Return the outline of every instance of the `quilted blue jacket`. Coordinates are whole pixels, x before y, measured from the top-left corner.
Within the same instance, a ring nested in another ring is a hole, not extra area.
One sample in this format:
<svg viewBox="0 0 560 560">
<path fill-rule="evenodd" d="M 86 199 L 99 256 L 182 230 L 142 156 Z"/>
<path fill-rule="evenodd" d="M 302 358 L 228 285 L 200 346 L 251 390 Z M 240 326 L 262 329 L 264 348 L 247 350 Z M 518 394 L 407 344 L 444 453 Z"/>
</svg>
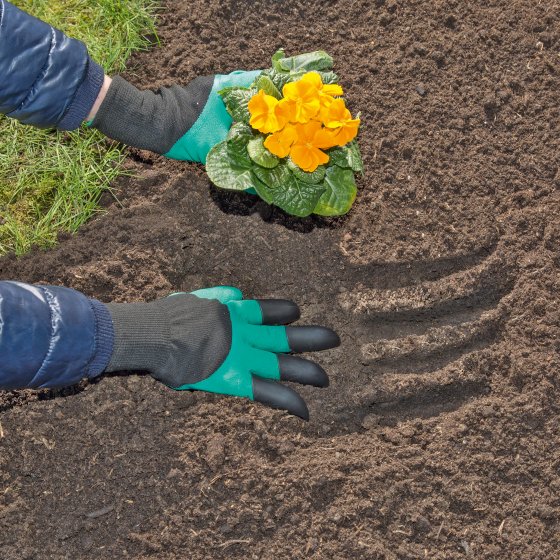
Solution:
<svg viewBox="0 0 560 560">
<path fill-rule="evenodd" d="M 23 284 L 18 282 L 0 281 L 0 389 L 61 387 L 76 383 L 84 377 L 94 378 L 105 369 L 111 357 L 114 336 L 111 316 L 105 305 L 69 288 Z"/>
<path fill-rule="evenodd" d="M 104 370 L 111 356 L 114 335 L 111 317 L 106 306 L 71 289 L 51 286 L 36 286 L 0 280 L 0 389 L 11 389 L 27 387 L 60 387 L 76 383 L 83 377 L 94 377 Z M 87 116 L 101 88 L 104 74 L 102 69 L 91 60 L 83 43 L 69 38 L 59 31 L 21 11 L 5 0 L 0 0 L 0 112 L 26 123 L 41 127 L 76 128 Z"/>
<path fill-rule="evenodd" d="M 85 120 L 103 84 L 104 72 L 88 55 L 85 45 L 79 41 L 67 37 L 60 31 L 20 10 L 5 0 L 0 0 L 0 112 L 28 124 L 44 128 L 53 127 L 65 130 L 75 129 Z"/>
</svg>

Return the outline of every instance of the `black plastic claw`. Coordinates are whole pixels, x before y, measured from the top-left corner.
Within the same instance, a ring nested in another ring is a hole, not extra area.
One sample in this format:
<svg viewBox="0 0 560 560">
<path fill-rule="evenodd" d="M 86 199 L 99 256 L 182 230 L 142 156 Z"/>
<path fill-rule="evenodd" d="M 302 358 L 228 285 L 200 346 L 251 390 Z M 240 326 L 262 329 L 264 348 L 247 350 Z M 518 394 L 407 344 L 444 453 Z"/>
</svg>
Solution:
<svg viewBox="0 0 560 560">
<path fill-rule="evenodd" d="M 329 383 L 329 379 L 323 368 L 314 362 L 294 356 L 285 354 L 278 354 L 280 375 L 281 380 L 296 382 L 301 384 L 310 385 L 317 387 L 328 387 Z"/>
<path fill-rule="evenodd" d="M 296 303 L 289 300 L 273 299 L 268 300 L 257 300 L 261 308 L 263 319 L 263 324 L 270 325 L 284 325 L 295 321 L 300 318 L 300 310 Z"/>
<path fill-rule="evenodd" d="M 309 412 L 306 404 L 300 395 L 290 388 L 271 380 L 257 377 L 253 377 L 253 393 L 254 401 L 258 402 L 273 408 L 285 410 L 292 414 L 305 420 L 309 420 Z"/>
<path fill-rule="evenodd" d="M 340 338 L 334 331 L 326 327 L 318 326 L 299 326 L 297 327 L 286 327 L 286 331 L 290 348 L 293 352 L 304 352 L 325 350 L 336 347 L 340 345 Z"/>
</svg>

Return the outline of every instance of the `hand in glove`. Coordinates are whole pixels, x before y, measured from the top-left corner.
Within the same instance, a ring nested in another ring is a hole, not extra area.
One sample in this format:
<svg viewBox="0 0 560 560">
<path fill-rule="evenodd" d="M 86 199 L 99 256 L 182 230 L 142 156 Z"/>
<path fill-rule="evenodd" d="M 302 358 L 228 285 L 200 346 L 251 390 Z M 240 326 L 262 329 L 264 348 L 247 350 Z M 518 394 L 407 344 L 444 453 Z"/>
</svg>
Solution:
<svg viewBox="0 0 560 560">
<path fill-rule="evenodd" d="M 230 74 L 201 77 L 196 78 L 184 87 L 176 85 L 160 89 L 156 92 L 139 90 L 119 76 L 114 78 L 91 124 L 107 136 L 130 146 L 151 151 L 173 159 L 193 161 L 205 163 L 207 154 L 212 147 L 226 138 L 233 121 L 217 91 L 229 86 L 249 86 L 261 71 L 237 71 Z"/>
<path fill-rule="evenodd" d="M 340 345 L 339 335 L 326 327 L 314 326 L 282 326 L 299 319 L 299 309 L 295 303 L 285 300 L 245 300 L 238 289 L 230 287 L 217 287 L 198 291 L 189 294 L 181 293 L 148 303 L 126 304 L 107 304 L 113 320 L 115 335 L 114 351 L 106 371 L 133 370 L 147 370 L 154 377 L 172 388 L 179 390 L 198 390 L 248 398 L 274 408 L 280 408 L 307 420 L 310 414 L 304 401 L 294 390 L 277 381 L 290 381 L 320 387 L 328 387 L 328 377 L 322 368 L 313 362 L 292 355 L 291 352 L 319 351 Z"/>
</svg>

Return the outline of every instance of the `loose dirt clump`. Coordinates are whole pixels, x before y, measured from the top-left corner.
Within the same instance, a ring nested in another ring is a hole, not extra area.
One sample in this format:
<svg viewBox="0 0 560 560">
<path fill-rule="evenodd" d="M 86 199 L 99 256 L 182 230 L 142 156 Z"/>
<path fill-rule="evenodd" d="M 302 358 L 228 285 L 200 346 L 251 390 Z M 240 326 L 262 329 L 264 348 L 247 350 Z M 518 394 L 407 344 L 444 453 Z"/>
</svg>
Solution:
<svg viewBox="0 0 560 560">
<path fill-rule="evenodd" d="M 369 559 L 558 558 L 560 511 L 560 222 L 559 121 L 560 25 L 556 2 L 364 1 L 195 1 L 168 3 L 160 18 L 161 46 L 133 58 L 129 79 L 143 88 L 186 81 L 200 74 L 264 67 L 278 46 L 292 54 L 324 48 L 333 56 L 352 111 L 362 111 L 361 145 L 366 168 L 355 207 L 346 218 L 295 220 L 251 197 L 216 192 L 200 167 L 132 151 L 128 165 L 139 177 L 121 179 L 115 187 L 119 203 L 107 196 L 106 212 L 51 251 L 0 260 L 1 278 L 69 285 L 105 301 L 137 301 L 218 284 L 238 285 L 250 297 L 289 297 L 301 304 L 304 322 L 330 325 L 342 335 L 342 347 L 317 356 L 332 378 L 330 389 L 301 389 L 311 408 L 310 424 L 241 400 L 170 391 L 147 376 L 111 376 L 61 392 L 13 392 L 0 396 L 0 556 L 7 559 L 40 558 L 267 559 L 290 558 Z"/>
</svg>

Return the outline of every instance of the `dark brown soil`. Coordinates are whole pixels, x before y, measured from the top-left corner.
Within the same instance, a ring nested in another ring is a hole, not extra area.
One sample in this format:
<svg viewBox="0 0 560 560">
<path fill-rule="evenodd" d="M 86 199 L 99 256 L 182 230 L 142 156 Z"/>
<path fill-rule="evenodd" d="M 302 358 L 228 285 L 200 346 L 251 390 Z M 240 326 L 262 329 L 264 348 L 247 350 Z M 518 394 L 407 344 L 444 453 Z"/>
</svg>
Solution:
<svg viewBox="0 0 560 560">
<path fill-rule="evenodd" d="M 166 161 L 146 153 L 133 153 L 127 165 L 140 176 L 114 185 L 119 203 L 106 196 L 107 212 L 53 250 L 0 261 L 1 278 L 69 285 L 107 302 L 153 299 L 174 290 L 225 284 L 240 286 L 250 297 L 291 297 L 302 305 L 304 322 L 330 325 L 341 333 L 343 347 L 317 356 L 332 378 L 330 389 L 301 389 L 312 409 L 310 424 L 241 400 L 170 391 L 147 376 L 110 377 L 60 393 L 16 392 L 0 396 L 0 557 L 4 559 L 362 559 L 557 559 L 560 554 L 560 185 L 559 159 L 560 21 L 556 0 L 414 1 L 377 0 L 311 1 L 196 0 L 169 3 L 160 18 L 161 47 L 135 57 L 129 77 L 142 87 L 184 82 L 200 74 L 268 66 L 271 54 L 282 45 L 290 54 L 323 48 L 333 54 L 352 109 L 362 113 L 361 145 L 367 169 L 354 210 L 342 220 L 294 220 L 250 197 L 217 193 L 197 165 Z"/>
</svg>

